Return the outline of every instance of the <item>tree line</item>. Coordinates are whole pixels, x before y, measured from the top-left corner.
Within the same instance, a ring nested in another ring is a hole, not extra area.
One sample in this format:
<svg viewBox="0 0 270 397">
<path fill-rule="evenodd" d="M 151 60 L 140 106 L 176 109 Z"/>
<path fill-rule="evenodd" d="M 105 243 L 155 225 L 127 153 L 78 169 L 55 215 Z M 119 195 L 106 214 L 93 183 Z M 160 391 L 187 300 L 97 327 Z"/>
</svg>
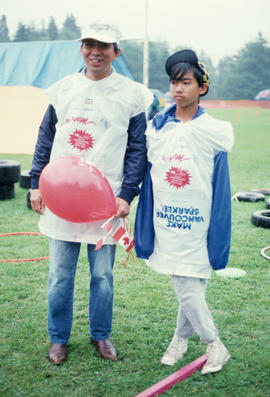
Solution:
<svg viewBox="0 0 270 397">
<path fill-rule="evenodd" d="M 267 41 L 259 31 L 258 36 L 251 42 L 249 42 L 233 56 L 224 56 L 215 67 L 211 59 L 203 50 L 198 53 L 199 59 L 206 64 L 210 74 L 211 83 L 209 92 L 204 99 L 221 99 L 226 100 L 253 99 L 260 90 L 270 88 L 270 48 Z M 80 35 L 81 28 L 77 23 L 75 18 L 72 14 L 68 14 L 65 19 L 62 28 L 58 27 L 53 16 L 51 16 L 47 25 L 42 20 L 38 29 L 34 24 L 28 25 L 19 22 L 13 40 L 10 39 L 8 26 L 6 16 L 2 15 L 0 22 L 0 42 L 67 40 L 72 40 L 77 39 Z M 164 68 L 164 64 L 169 55 L 174 52 L 184 47 L 171 48 L 166 41 L 149 41 L 149 87 L 165 93 L 169 90 L 169 80 Z M 143 42 L 135 40 L 124 40 L 119 43 L 124 56 L 136 81 L 142 82 L 143 78 Z"/>
<path fill-rule="evenodd" d="M 39 41 L 62 40 L 70 40 L 78 38 L 80 34 L 81 29 L 77 24 L 76 20 L 73 14 L 68 14 L 65 19 L 62 28 L 58 27 L 55 20 L 53 16 L 50 17 L 47 27 L 43 19 L 39 25 L 41 26 L 37 28 L 33 22 L 31 25 L 26 25 L 21 22 L 18 24 L 13 40 L 10 39 L 6 15 L 2 15 L 0 22 L 0 42 L 7 42 L 12 41 L 16 42 L 31 41 Z"/>
</svg>

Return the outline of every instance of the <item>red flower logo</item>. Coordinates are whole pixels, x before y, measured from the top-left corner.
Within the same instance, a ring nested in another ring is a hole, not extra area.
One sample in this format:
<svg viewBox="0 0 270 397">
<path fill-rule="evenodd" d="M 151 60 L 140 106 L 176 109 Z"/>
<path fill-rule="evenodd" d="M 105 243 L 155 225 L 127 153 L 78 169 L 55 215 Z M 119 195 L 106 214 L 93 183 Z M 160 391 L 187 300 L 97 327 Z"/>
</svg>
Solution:
<svg viewBox="0 0 270 397">
<path fill-rule="evenodd" d="M 182 188 L 187 185 L 190 184 L 190 178 L 191 178 L 190 174 L 186 170 L 176 167 L 171 167 L 169 171 L 167 173 L 166 171 L 166 176 L 165 181 L 166 181 L 172 186 L 176 187 L 176 189 Z"/>
<path fill-rule="evenodd" d="M 94 143 L 94 139 L 90 134 L 83 130 L 79 130 L 77 129 L 71 134 L 70 135 L 69 140 L 68 142 L 75 148 L 81 151 L 86 151 L 93 147 Z"/>
</svg>

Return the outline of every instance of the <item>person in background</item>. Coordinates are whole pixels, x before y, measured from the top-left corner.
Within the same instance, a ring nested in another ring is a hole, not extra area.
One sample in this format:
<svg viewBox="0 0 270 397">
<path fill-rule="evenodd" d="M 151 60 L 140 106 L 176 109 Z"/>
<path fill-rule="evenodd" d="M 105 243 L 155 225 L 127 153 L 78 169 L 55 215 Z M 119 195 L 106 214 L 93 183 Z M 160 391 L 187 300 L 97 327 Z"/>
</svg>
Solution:
<svg viewBox="0 0 270 397">
<path fill-rule="evenodd" d="M 39 187 L 39 177 L 47 163 L 63 156 L 77 156 L 94 163 L 102 172 L 109 182 L 116 197 L 117 214 L 115 218 L 125 218 L 129 213 L 130 203 L 139 192 L 139 185 L 146 170 L 146 147 L 145 142 L 146 110 L 153 100 L 152 95 L 147 88 L 115 72 L 111 63 L 118 58 L 120 54 L 117 35 L 112 27 L 105 23 L 95 22 L 82 29 L 82 36 L 78 39 L 81 43 L 80 51 L 85 64 L 82 71 L 65 77 L 48 88 L 47 92 L 50 102 L 40 127 L 31 169 L 31 203 L 33 210 L 40 214 L 39 231 L 49 237 L 50 263 L 48 286 L 48 332 L 51 343 L 48 358 L 54 364 L 60 364 L 67 359 L 67 346 L 71 332 L 73 317 L 73 306 L 74 284 L 81 243 L 86 243 L 91 276 L 89 306 L 89 330 L 91 341 L 103 359 L 117 360 L 117 353 L 110 339 L 112 325 L 114 288 L 113 281 L 113 267 L 115 259 L 116 241 L 110 236 L 101 248 L 95 252 L 96 242 L 105 237 L 106 231 L 100 228 L 104 221 L 88 223 L 73 223 L 59 218 L 46 208 Z"/>
<path fill-rule="evenodd" d="M 146 133 L 147 141 L 148 168 L 143 182 L 135 220 L 135 248 L 138 257 L 148 260 L 148 265 L 155 271 L 171 275 L 172 282 L 179 304 L 177 323 L 173 338 L 161 360 L 163 364 L 172 365 L 182 358 L 188 348 L 188 339 L 196 333 L 207 346 L 208 359 L 202 369 L 202 374 L 219 371 L 230 358 L 230 354 L 222 343 L 207 304 L 205 296 L 207 281 L 211 276 L 211 268 L 220 269 L 227 265 L 230 247 L 231 225 L 231 201 L 230 182 L 227 153 L 231 150 L 233 143 L 233 133 L 231 123 L 211 118 L 199 104 L 200 97 L 208 92 L 210 81 L 206 67 L 198 59 L 196 54 L 189 48 L 175 53 L 168 58 L 165 65 L 166 71 L 170 78 L 170 90 L 175 103 L 170 108 L 157 114 L 148 124 Z"/>
</svg>

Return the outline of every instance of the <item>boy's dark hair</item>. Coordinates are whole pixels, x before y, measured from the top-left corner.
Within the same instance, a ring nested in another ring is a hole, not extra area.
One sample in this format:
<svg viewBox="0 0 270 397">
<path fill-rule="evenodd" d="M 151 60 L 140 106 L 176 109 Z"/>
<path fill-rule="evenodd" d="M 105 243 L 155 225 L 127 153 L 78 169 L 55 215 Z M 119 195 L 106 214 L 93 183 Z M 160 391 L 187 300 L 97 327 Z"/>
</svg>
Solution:
<svg viewBox="0 0 270 397">
<path fill-rule="evenodd" d="M 204 82 L 203 79 L 203 75 L 201 71 L 193 65 L 186 62 L 181 62 L 176 64 L 172 67 L 170 77 L 170 81 L 177 81 L 182 80 L 185 74 L 190 70 L 192 70 L 197 81 L 200 87 L 203 86 Z"/>
</svg>

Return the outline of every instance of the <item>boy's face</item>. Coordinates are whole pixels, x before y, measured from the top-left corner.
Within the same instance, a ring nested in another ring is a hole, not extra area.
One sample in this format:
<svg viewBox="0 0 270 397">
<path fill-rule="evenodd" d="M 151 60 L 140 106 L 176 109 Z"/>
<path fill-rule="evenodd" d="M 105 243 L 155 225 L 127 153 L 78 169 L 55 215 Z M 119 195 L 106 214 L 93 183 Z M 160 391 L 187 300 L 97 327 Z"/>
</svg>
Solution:
<svg viewBox="0 0 270 397">
<path fill-rule="evenodd" d="M 111 72 L 111 66 L 112 62 L 120 55 L 120 50 L 115 53 L 113 44 L 109 43 L 105 43 L 92 39 L 83 40 L 83 42 L 81 49 L 81 53 L 87 68 L 86 76 L 93 80 L 99 80 L 109 76 Z"/>
<path fill-rule="evenodd" d="M 205 83 L 201 88 L 196 79 L 192 70 L 189 70 L 183 77 L 180 81 L 172 80 L 170 84 L 170 88 L 171 94 L 177 106 L 181 108 L 185 108 L 192 107 L 196 104 L 198 104 L 198 100 L 199 96 L 206 92 L 207 86 Z"/>
</svg>

